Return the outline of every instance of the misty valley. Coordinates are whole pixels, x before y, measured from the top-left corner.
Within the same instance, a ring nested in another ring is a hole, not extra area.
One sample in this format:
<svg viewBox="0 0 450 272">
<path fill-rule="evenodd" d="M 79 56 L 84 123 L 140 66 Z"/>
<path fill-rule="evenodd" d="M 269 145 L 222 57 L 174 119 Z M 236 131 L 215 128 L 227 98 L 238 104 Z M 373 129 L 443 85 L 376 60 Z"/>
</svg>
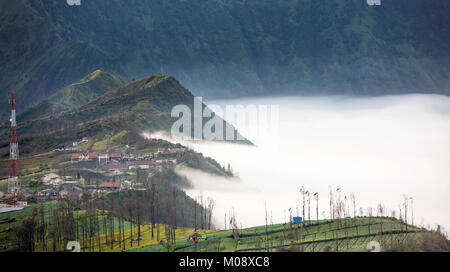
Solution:
<svg viewBox="0 0 450 272">
<path fill-rule="evenodd" d="M 372 252 L 450 252 L 450 197 L 450 0 L 325 0 L 113 0 L 0 0 L 0 257 L 10 253 L 21 261 L 3 258 L 1 264 L 46 264 L 43 259 L 24 262 L 17 252 L 66 253 L 78 259 L 66 263 L 84 264 L 83 256 L 96 255 L 96 263 L 141 266 L 125 254 L 102 261 L 99 253 L 143 252 L 145 264 L 159 263 L 168 271 L 239 269 L 277 271 L 278 264 L 288 264 L 303 270 L 305 261 L 320 268 L 325 264 L 345 266 L 344 254 L 312 254 L 301 260 L 302 252 L 366 252 L 365 256 L 376 256 Z M 406 255 L 385 254 L 401 265 L 422 260 Z M 370 259 L 365 264 L 386 263 Z"/>
<path fill-rule="evenodd" d="M 443 166 L 449 162 L 450 150 L 450 98 L 438 95 L 402 95 L 364 98 L 340 96 L 320 97 L 300 97 L 254 98 L 235 100 L 210 101 L 211 104 L 226 105 L 278 105 L 280 109 L 279 130 L 276 141 L 274 135 L 254 133 L 253 137 L 243 134 L 254 142 L 256 146 L 248 146 L 223 143 L 204 143 L 186 142 L 185 144 L 225 165 L 229 163 L 239 177 L 239 181 L 231 182 L 224 178 L 216 177 L 194 170 L 180 169 L 176 170 L 193 182 L 194 188 L 188 191 L 193 198 L 202 194 L 213 197 L 217 203 L 217 214 L 228 214 L 234 209 L 240 222 L 246 227 L 264 225 L 264 204 L 273 212 L 273 222 L 288 222 L 288 209 L 298 210 L 301 185 L 320 194 L 319 211 L 320 218 L 328 218 L 329 189 L 342 188 L 342 196 L 354 193 L 358 196 L 358 213 L 361 206 L 365 215 L 370 207 L 375 211 L 378 204 L 384 205 L 387 212 L 398 211 L 405 195 L 414 196 L 414 216 L 417 223 L 425 225 L 441 224 L 448 228 L 450 223 L 446 218 L 448 203 L 447 193 L 450 188 L 450 172 Z M 236 127 L 243 133 L 244 128 Z M 224 223 L 218 218 L 219 225 Z M 247 128 L 251 132 L 257 131 Z"/>
</svg>

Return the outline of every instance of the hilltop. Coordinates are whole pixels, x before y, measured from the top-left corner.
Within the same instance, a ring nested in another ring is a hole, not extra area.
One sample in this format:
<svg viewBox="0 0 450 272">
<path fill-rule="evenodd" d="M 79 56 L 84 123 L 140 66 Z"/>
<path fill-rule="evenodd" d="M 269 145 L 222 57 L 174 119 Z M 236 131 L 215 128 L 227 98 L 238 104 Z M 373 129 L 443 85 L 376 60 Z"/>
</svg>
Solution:
<svg viewBox="0 0 450 272">
<path fill-rule="evenodd" d="M 349 217 L 331 220 L 327 219 L 307 221 L 300 223 L 290 223 L 272 224 L 242 229 L 235 224 L 231 229 L 219 230 L 207 230 L 198 228 L 197 232 L 203 239 L 196 244 L 188 238 L 195 232 L 192 220 L 194 211 L 189 207 L 194 204 L 193 199 L 180 197 L 178 201 L 188 201 L 186 205 L 182 206 L 177 221 L 181 225 L 175 226 L 167 222 L 151 221 L 146 212 L 138 225 L 137 219 L 131 220 L 125 210 L 119 209 L 113 212 L 99 210 L 93 213 L 88 206 L 81 210 L 77 209 L 72 213 L 66 214 L 75 220 L 80 227 L 89 222 L 103 222 L 98 229 L 94 229 L 91 237 L 95 241 L 101 241 L 101 251 L 162 252 L 317 252 L 367 252 L 371 249 L 375 251 L 378 244 L 381 252 L 446 252 L 450 251 L 450 242 L 442 232 L 439 226 L 435 229 L 427 229 L 406 223 L 400 219 L 389 217 Z M 0 244 L 8 246 L 5 250 L 15 250 L 17 245 L 12 235 L 19 229 L 26 230 L 24 222 L 33 216 L 33 210 L 37 209 L 35 223 L 41 224 L 39 217 L 41 212 L 46 215 L 52 212 L 60 213 L 60 207 L 70 210 L 74 208 L 73 204 L 60 202 L 48 202 L 41 207 L 37 205 L 33 205 L 22 210 L 0 214 Z M 59 228 L 51 221 L 47 221 L 48 233 L 44 233 L 36 244 L 35 251 L 64 251 L 65 244 L 59 242 L 56 249 L 52 249 L 52 232 Z M 89 243 L 89 235 L 83 236 L 79 233 L 76 234 L 84 252 L 99 251 L 99 243 Z M 138 198 L 144 206 L 153 204 L 143 199 L 152 195 L 137 194 L 133 196 Z M 108 207 L 112 201 L 121 195 L 110 196 L 106 199 Z M 108 235 L 118 238 L 114 243 L 108 242 Z M 122 246 L 118 245 L 122 236 L 126 244 Z M 121 232 L 119 224 L 124 225 L 125 235 Z M 45 247 L 42 242 L 43 237 L 48 242 Z M 173 231 L 173 236 L 167 233 Z M 68 226 L 73 229 L 73 224 Z M 185 194 L 180 192 L 180 196 Z M 118 201 L 116 205 L 122 202 Z"/>
<path fill-rule="evenodd" d="M 193 109 L 194 96 L 177 81 L 172 77 L 156 74 L 123 85 L 102 95 L 82 106 L 50 115 L 44 115 L 36 119 L 18 123 L 19 144 L 21 155 L 21 164 L 22 174 L 27 174 L 61 167 L 61 163 L 68 161 L 67 153 L 82 152 L 102 152 L 113 150 L 124 153 L 132 152 L 141 154 L 155 152 L 157 148 L 176 147 L 171 143 L 154 139 L 145 139 L 142 132 L 170 131 L 172 124 L 178 118 L 172 118 L 170 113 L 173 106 L 183 104 Z M 0 129 L 0 164 L 2 168 L 0 176 L 8 174 L 10 124 L 5 122 Z M 209 161 L 200 154 L 196 155 L 193 152 L 190 156 L 186 156 L 182 159 L 206 171 L 227 175 L 221 166 L 217 165 L 213 160 Z M 84 79 L 79 85 L 92 84 L 102 75 L 98 72 Z M 71 144 L 87 137 L 90 141 L 74 148 Z M 250 144 L 248 140 L 242 143 Z M 78 85 L 74 84 L 69 89 Z M 204 118 L 205 122 L 210 118 Z"/>
<path fill-rule="evenodd" d="M 172 124 L 179 118 L 173 118 L 169 115 L 173 107 L 180 104 L 188 106 L 193 112 L 194 96 L 174 78 L 160 74 L 155 74 L 126 84 L 102 95 L 86 104 L 79 107 L 33 120 L 26 121 L 18 124 L 18 132 L 22 141 L 27 141 L 43 135 L 48 135 L 57 133 L 59 138 L 64 138 L 68 141 L 75 140 L 80 137 L 93 136 L 99 134 L 115 134 L 123 130 L 131 131 L 138 134 L 143 132 L 170 131 Z M 0 139 L 6 141 L 9 137 L 9 122 L 4 122 L 0 128 Z M 53 149 L 61 141 L 55 141 L 52 145 Z M 203 118 L 205 122 L 211 118 Z M 238 131 L 234 130 L 236 136 Z M 248 140 L 243 143 L 250 143 Z M 203 103 L 203 108 L 207 107 Z"/>
<path fill-rule="evenodd" d="M 70 6 L 64 1 L 18 0 L 0 2 L 0 62 L 1 84 L 0 99 L 5 106 L 0 113 L 2 119 L 7 118 L 6 103 L 8 94 L 14 90 L 24 106 L 34 105 L 95 69 L 117 73 L 129 79 L 156 73 L 169 74 L 181 80 L 183 85 L 208 98 L 284 94 L 282 93 L 375 95 L 420 92 L 449 94 L 450 34 L 449 22 L 450 4 L 447 0 L 426 1 L 422 0 L 406 0 L 386 1 L 380 6 L 368 6 L 365 0 L 331 0 L 327 1 L 305 0 L 237 0 L 229 1 L 215 0 L 207 1 L 149 0 L 87 1 L 80 6 Z"/>
<path fill-rule="evenodd" d="M 77 108 L 92 101 L 107 92 L 117 88 L 126 83 L 125 80 L 116 74 L 104 72 L 100 70 L 97 70 L 84 77 L 79 81 L 69 85 L 60 90 L 35 106 L 32 107 L 19 114 L 18 119 L 18 123 L 56 114 L 60 112 Z"/>
<path fill-rule="evenodd" d="M 397 218 L 379 217 L 358 217 L 356 218 L 345 218 L 338 220 L 323 220 L 293 224 L 287 223 L 241 229 L 237 227 L 229 230 L 222 230 L 204 235 L 208 239 L 199 242 L 196 247 L 194 243 L 182 238 L 175 241 L 176 246 L 172 251 L 179 252 L 311 252 L 367 252 L 369 242 L 374 241 L 379 242 L 381 252 L 390 251 L 450 251 L 450 243 L 439 230 L 433 231 L 406 224 Z M 131 251 L 138 252 L 167 252 L 166 248 L 159 244 L 154 244 Z"/>
</svg>

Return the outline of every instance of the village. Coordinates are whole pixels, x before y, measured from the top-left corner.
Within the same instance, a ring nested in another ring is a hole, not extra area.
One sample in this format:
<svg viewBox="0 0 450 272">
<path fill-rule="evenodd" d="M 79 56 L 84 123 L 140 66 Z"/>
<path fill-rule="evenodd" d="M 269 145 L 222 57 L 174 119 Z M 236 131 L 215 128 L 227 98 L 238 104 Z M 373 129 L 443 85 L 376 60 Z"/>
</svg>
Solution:
<svg viewBox="0 0 450 272">
<path fill-rule="evenodd" d="M 54 152 L 63 152 L 68 154 L 67 160 L 61 163 L 64 167 L 58 171 L 50 172 L 35 179 L 43 189 L 33 193 L 23 187 L 20 194 L 12 194 L 9 192 L 0 192 L 0 210 L 7 211 L 22 209 L 30 203 L 39 203 L 61 199 L 85 200 L 103 196 L 113 192 L 128 190 L 147 190 L 146 185 L 137 181 L 138 171 L 155 172 L 168 168 L 172 168 L 176 166 L 180 159 L 188 150 L 182 147 L 170 148 L 157 148 L 155 152 L 151 152 L 137 155 L 130 152 L 111 151 L 105 152 L 82 152 L 74 147 L 89 142 L 90 138 L 86 137 L 72 144 L 73 147 L 67 147 L 63 149 L 54 150 Z M 15 204 L 11 205 L 11 200 L 14 200 Z M 65 175 L 66 171 L 70 173 Z"/>
</svg>

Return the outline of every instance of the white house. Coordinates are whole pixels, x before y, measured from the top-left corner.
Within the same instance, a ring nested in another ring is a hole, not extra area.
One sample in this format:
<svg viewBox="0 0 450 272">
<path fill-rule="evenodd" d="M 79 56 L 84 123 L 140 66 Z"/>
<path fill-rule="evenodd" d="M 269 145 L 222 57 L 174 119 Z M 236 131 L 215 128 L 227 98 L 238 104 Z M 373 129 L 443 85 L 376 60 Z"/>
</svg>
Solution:
<svg viewBox="0 0 450 272">
<path fill-rule="evenodd" d="M 100 153 L 98 157 L 99 163 L 99 164 L 104 165 L 102 164 L 106 164 L 110 161 L 110 157 L 109 153 Z"/>
</svg>

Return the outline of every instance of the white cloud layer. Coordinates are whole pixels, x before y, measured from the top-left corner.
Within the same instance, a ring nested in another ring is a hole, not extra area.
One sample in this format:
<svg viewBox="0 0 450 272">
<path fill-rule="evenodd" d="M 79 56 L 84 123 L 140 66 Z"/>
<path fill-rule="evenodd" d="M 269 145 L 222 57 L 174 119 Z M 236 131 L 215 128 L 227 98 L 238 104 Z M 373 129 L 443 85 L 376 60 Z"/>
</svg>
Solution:
<svg viewBox="0 0 450 272">
<path fill-rule="evenodd" d="M 278 141 L 274 142 L 270 135 L 244 135 L 256 143 L 257 147 L 219 143 L 184 143 L 223 164 L 230 164 L 240 177 L 240 185 L 194 171 L 179 170 L 192 181 L 196 189 L 187 192 L 194 197 L 202 191 L 205 196 L 212 196 L 217 203 L 215 214 L 219 227 L 223 226 L 224 213 L 229 213 L 234 206 L 238 220 L 245 226 L 264 225 L 264 202 L 272 213 L 274 223 L 284 221 L 288 215 L 287 210 L 292 207 L 295 216 L 299 187 L 304 186 L 312 192 L 319 192 L 320 218 L 324 210 L 329 218 L 329 186 L 342 188 L 342 195 L 356 194 L 358 205 L 366 210 L 369 206 L 375 208 L 380 202 L 390 211 L 394 209 L 399 213 L 398 205 L 403 201 L 403 195 L 412 196 L 414 200 L 414 223 L 434 226 L 439 223 L 450 229 L 450 140 L 450 97 L 438 95 L 403 95 L 371 98 L 335 97 L 289 97 L 244 99 L 210 102 L 219 105 L 234 104 L 279 105 L 280 116 Z M 315 219 L 315 202 L 311 196 L 311 217 Z"/>
</svg>

